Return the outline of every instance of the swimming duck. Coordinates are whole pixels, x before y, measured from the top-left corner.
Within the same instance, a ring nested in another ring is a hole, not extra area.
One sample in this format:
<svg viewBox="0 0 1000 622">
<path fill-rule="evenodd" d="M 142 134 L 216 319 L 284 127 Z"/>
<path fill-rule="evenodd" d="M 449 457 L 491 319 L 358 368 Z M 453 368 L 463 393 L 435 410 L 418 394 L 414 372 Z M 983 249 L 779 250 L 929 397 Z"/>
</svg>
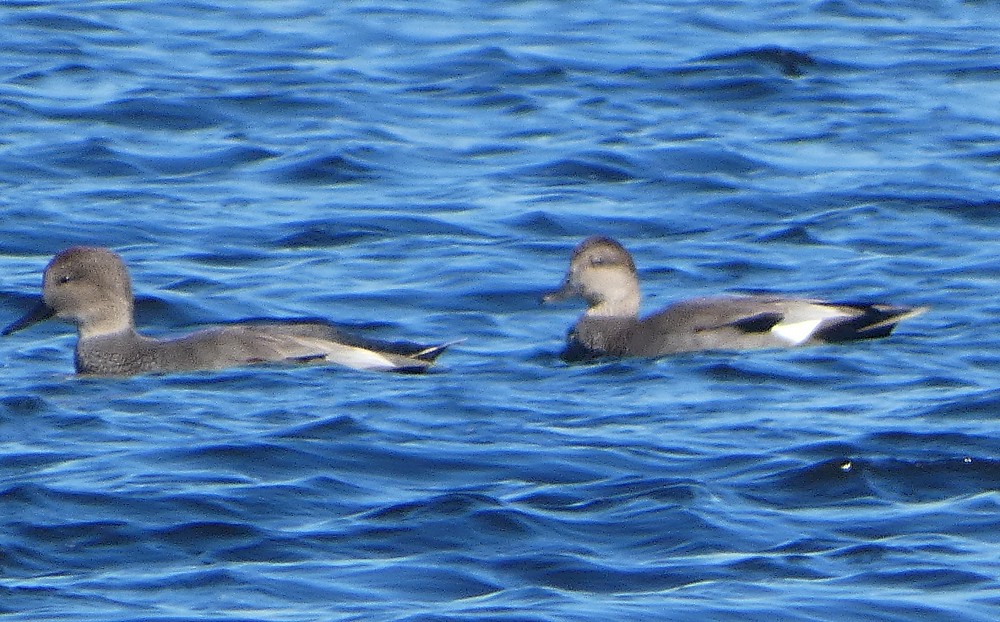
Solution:
<svg viewBox="0 0 1000 622">
<path fill-rule="evenodd" d="M 608 237 L 596 236 L 582 241 L 573 252 L 568 272 L 561 288 L 546 295 L 542 302 L 552 302 L 574 297 L 582 297 L 589 307 L 569 332 L 562 358 L 568 362 L 604 357 L 651 357 L 691 351 L 783 348 L 885 337 L 903 320 L 924 312 L 926 308 L 882 304 L 842 303 L 764 295 L 703 297 L 675 303 L 640 320 L 640 284 L 632 256 L 620 243 Z"/>
<path fill-rule="evenodd" d="M 128 271 L 120 256 L 105 248 L 78 246 L 57 253 L 44 271 L 42 300 L 35 308 L 3 330 L 2 334 L 7 335 L 53 316 L 75 324 L 79 333 L 74 357 L 77 374 L 131 375 L 149 372 L 171 372 L 218 369 L 264 362 L 326 362 L 364 370 L 418 372 L 427 369 L 450 344 L 427 346 L 404 342 L 390 343 L 365 339 L 349 335 L 322 321 L 306 320 L 239 322 L 206 329 L 173 339 L 157 339 L 137 333 L 134 321 L 134 296 Z"/>
</svg>

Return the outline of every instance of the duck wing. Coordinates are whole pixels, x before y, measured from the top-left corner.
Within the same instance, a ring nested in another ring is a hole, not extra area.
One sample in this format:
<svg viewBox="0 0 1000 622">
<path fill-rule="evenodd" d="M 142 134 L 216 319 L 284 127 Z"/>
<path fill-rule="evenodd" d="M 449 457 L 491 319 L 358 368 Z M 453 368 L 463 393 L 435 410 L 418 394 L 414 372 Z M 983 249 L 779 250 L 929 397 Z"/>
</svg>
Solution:
<svg viewBox="0 0 1000 622">
<path fill-rule="evenodd" d="M 405 341 L 393 342 L 362 338 L 322 321 L 251 320 L 218 326 L 170 342 L 170 350 L 179 352 L 172 358 L 185 359 L 196 358 L 204 353 L 207 360 L 200 362 L 201 367 L 215 367 L 266 362 L 328 362 L 354 369 L 378 371 L 415 372 L 425 371 L 453 342 L 429 346 Z"/>
<path fill-rule="evenodd" d="M 867 303 L 849 303 L 761 296 L 697 298 L 676 304 L 642 321 L 633 338 L 633 350 L 643 350 L 643 355 L 698 350 L 735 350 L 799 346 L 809 343 L 832 343 L 884 337 L 891 333 L 899 322 L 924 312 L 926 308 Z"/>
<path fill-rule="evenodd" d="M 447 348 L 457 342 L 451 342 L 429 346 L 407 341 L 385 341 L 361 337 L 321 321 L 308 321 L 272 322 L 256 322 L 243 326 L 261 335 L 264 340 L 269 341 L 283 360 L 297 360 L 305 362 L 321 360 L 355 369 L 380 371 L 419 372 L 428 369 Z"/>
</svg>

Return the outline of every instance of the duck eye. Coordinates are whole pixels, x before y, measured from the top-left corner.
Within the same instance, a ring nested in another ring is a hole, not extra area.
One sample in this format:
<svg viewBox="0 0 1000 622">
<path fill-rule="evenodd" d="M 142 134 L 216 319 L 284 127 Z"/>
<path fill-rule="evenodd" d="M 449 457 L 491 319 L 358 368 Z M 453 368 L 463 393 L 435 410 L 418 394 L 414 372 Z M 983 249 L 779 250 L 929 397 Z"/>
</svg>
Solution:
<svg viewBox="0 0 1000 622">
<path fill-rule="evenodd" d="M 59 277 L 58 281 L 60 284 L 64 284 L 69 282 L 69 281 L 73 280 L 73 276 L 72 275 L 67 273 Z"/>
</svg>

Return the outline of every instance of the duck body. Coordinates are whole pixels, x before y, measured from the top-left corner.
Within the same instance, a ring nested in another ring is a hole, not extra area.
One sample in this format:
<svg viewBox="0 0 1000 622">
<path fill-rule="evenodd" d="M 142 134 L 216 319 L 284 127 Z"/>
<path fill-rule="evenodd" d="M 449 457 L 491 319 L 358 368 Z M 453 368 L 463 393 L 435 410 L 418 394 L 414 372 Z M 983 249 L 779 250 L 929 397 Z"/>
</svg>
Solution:
<svg viewBox="0 0 1000 622">
<path fill-rule="evenodd" d="M 644 319 L 583 315 L 569 333 L 563 359 L 584 360 L 607 356 L 655 357 L 670 354 L 696 351 L 782 348 L 868 339 L 887 336 L 898 321 L 899 316 L 914 312 L 912 308 L 866 303 L 828 303 L 821 301 L 754 296 L 701 298 L 676 303 Z"/>
<path fill-rule="evenodd" d="M 322 323 L 254 323 L 207 328 L 175 339 L 155 339 L 132 330 L 78 339 L 75 351 L 76 372 L 83 374 L 110 375 L 126 375 L 223 369 L 268 362 L 277 363 L 332 363 L 355 369 L 374 371 L 423 372 L 447 346 L 426 347 L 416 344 L 361 340 Z"/>
<path fill-rule="evenodd" d="M 748 350 L 792 347 L 886 337 L 901 320 L 923 312 L 924 308 L 865 303 L 840 303 L 775 296 L 722 296 L 697 298 L 675 303 L 645 318 L 639 318 L 640 293 L 637 272 L 631 256 L 620 244 L 610 238 L 592 237 L 583 242 L 575 249 L 563 287 L 542 299 L 547 302 L 578 296 L 587 301 L 588 309 L 568 333 L 566 347 L 561 356 L 570 362 L 604 357 L 654 357 L 683 352 L 718 350 Z"/>
<path fill-rule="evenodd" d="M 143 335 L 135 329 L 133 317 L 134 302 L 130 280 L 122 258 L 107 249 L 92 247 L 73 247 L 56 255 L 45 270 L 42 302 L 22 318 L 3 330 L 6 335 L 54 316 L 77 325 L 78 339 L 75 351 L 76 372 L 83 374 L 116 375 L 220 369 L 266 362 L 288 363 L 317 362 L 333 363 L 356 369 L 411 372 L 426 370 L 450 344 L 427 346 L 405 342 L 391 343 L 352 336 L 322 321 L 248 321 L 214 327 L 172 339 L 157 339 Z"/>
</svg>

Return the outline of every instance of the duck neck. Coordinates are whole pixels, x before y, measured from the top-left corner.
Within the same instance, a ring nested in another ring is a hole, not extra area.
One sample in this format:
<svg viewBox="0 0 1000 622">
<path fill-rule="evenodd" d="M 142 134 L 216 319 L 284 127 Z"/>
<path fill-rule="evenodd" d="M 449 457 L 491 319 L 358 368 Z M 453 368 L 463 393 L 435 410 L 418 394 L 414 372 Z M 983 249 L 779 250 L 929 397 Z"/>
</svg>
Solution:
<svg viewBox="0 0 1000 622">
<path fill-rule="evenodd" d="M 586 314 L 589 317 L 606 317 L 629 318 L 637 318 L 639 313 L 640 301 L 640 297 L 638 291 L 627 291 L 615 296 L 603 298 L 595 302 L 587 309 Z"/>
<path fill-rule="evenodd" d="M 84 339 L 116 334 L 136 334 L 133 317 L 133 310 L 131 305 L 106 310 L 104 313 L 97 314 L 84 318 L 77 322 L 79 338 Z"/>
</svg>

